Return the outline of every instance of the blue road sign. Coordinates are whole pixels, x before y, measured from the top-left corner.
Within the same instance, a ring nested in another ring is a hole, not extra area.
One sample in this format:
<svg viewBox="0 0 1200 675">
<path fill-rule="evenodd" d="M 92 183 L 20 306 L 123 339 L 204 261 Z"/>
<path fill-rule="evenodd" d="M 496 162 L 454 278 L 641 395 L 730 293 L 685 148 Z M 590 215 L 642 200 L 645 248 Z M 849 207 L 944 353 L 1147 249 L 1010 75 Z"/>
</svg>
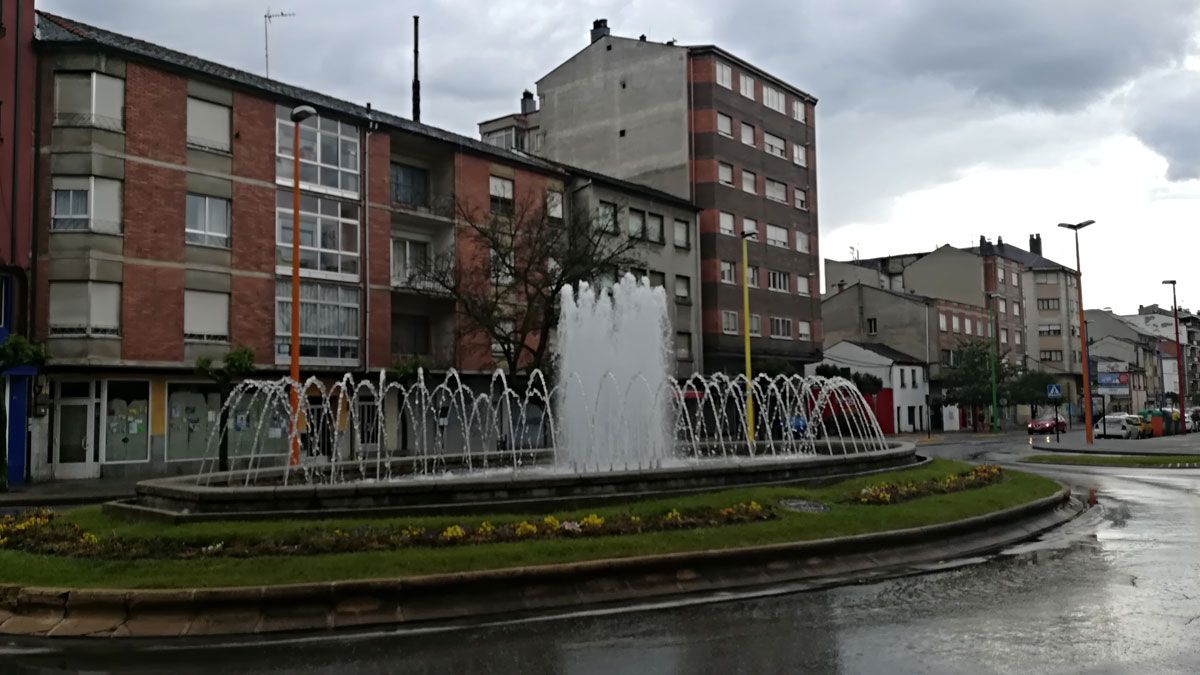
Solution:
<svg viewBox="0 0 1200 675">
<path fill-rule="evenodd" d="M 1061 385 L 1057 384 L 1048 384 L 1047 387 L 1047 394 L 1048 398 L 1053 399 L 1060 399 L 1062 395 Z"/>
</svg>

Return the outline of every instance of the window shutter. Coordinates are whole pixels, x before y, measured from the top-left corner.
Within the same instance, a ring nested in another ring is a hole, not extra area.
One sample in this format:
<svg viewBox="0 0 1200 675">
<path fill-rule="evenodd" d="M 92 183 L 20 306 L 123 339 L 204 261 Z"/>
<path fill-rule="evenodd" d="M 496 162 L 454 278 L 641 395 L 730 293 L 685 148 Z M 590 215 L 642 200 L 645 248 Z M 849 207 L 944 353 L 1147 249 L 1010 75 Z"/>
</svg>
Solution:
<svg viewBox="0 0 1200 675">
<path fill-rule="evenodd" d="M 93 223 L 93 228 L 98 231 L 117 233 L 121 232 L 122 213 L 121 181 L 102 178 L 93 179 L 94 189 L 91 212 Z"/>
<path fill-rule="evenodd" d="M 89 320 L 89 303 L 88 284 L 84 282 L 50 282 L 50 297 L 49 318 L 51 327 L 87 327 Z"/>
<path fill-rule="evenodd" d="M 99 126 L 111 127 L 117 129 L 123 129 L 124 84 L 124 80 L 96 73 L 93 74 L 95 86 L 95 123 Z"/>
<path fill-rule="evenodd" d="M 219 336 L 228 336 L 229 312 L 229 295 L 225 293 L 189 290 L 185 290 L 185 305 L 184 330 L 185 334 Z"/>
<path fill-rule="evenodd" d="M 91 74 L 71 74 L 65 73 L 56 75 L 55 79 L 56 95 L 55 107 L 56 119 L 63 122 L 78 121 L 74 116 L 90 116 L 91 110 Z"/>
<path fill-rule="evenodd" d="M 120 327 L 120 297 L 121 285 L 113 283 L 90 282 L 87 295 L 90 302 L 90 326 L 97 328 L 107 328 L 116 329 Z"/>
<path fill-rule="evenodd" d="M 225 106 L 193 98 L 187 98 L 187 139 L 189 143 L 221 150 L 230 150 L 230 109 Z"/>
</svg>

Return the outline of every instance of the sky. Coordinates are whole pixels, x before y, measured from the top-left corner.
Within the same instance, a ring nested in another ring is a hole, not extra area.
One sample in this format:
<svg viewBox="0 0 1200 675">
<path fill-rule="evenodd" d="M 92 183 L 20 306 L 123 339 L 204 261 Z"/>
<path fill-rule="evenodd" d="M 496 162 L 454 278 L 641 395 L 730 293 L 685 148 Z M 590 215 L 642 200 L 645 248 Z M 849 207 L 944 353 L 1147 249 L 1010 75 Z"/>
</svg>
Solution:
<svg viewBox="0 0 1200 675">
<path fill-rule="evenodd" d="M 1181 306 L 1200 306 L 1200 0 L 990 0 L 759 0 L 749 3 L 714 1 L 579 0 L 511 1 L 278 0 L 269 9 L 296 13 L 271 22 L 271 77 L 405 116 L 411 111 L 412 14 L 421 15 L 422 122 L 477 137 L 476 122 L 516 110 L 521 91 L 587 44 L 592 19 L 606 18 L 614 34 L 687 44 L 716 44 L 819 98 L 815 118 L 821 253 L 829 258 L 869 257 L 977 244 L 981 235 L 1027 248 L 1030 234 L 1041 233 L 1046 257 L 1074 267 L 1074 242 L 1058 222 L 1097 221 L 1080 235 L 1085 306 L 1132 314 L 1140 304 L 1171 305 L 1164 278 L 1178 279 Z M 263 17 L 268 5 L 237 0 L 40 0 L 37 7 L 253 72 L 264 70 Z"/>
</svg>

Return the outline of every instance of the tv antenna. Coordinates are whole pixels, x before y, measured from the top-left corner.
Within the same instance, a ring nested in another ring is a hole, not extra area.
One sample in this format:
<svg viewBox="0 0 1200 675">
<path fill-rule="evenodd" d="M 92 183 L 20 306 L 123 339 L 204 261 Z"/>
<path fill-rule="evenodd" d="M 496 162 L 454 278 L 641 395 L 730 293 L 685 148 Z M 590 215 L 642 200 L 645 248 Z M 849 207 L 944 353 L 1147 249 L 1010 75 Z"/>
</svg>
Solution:
<svg viewBox="0 0 1200 675">
<path fill-rule="evenodd" d="M 285 12 L 283 11 L 272 13 L 269 6 L 264 16 L 264 48 L 265 76 L 269 78 L 269 27 L 273 19 L 293 17 L 297 15 L 293 12 Z"/>
</svg>

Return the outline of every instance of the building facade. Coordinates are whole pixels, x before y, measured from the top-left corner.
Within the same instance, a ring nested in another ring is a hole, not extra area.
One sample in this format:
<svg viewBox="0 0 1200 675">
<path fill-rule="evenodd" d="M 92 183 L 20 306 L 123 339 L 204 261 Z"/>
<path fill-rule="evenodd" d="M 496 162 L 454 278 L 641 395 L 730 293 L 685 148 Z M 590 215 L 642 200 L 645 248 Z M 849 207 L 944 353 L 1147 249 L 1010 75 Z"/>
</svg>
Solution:
<svg viewBox="0 0 1200 675">
<path fill-rule="evenodd" d="M 249 347 L 262 377 L 286 374 L 290 349 L 293 161 L 299 153 L 300 345 L 302 374 L 335 380 L 344 373 L 373 374 L 412 357 L 434 372 L 454 368 L 469 378 L 514 365 L 501 362 L 487 337 L 465 324 L 456 303 L 413 273 L 438 255 L 453 258 L 460 272 L 494 264 L 464 223 L 470 213 L 490 214 L 519 203 L 537 204 L 548 219 L 571 217 L 567 199 L 622 204 L 624 217 L 644 212 L 646 275 L 699 278 L 696 215 L 688 200 L 592 172 L 573 173 L 566 167 L 314 92 L 303 90 L 51 14 L 37 13 L 37 203 L 33 336 L 47 344 L 52 358 L 46 385 L 49 413 L 38 425 L 43 438 L 24 473 L 36 479 L 195 472 L 208 447 L 223 402 L 214 383 L 196 375 L 195 364 L 203 357 L 219 360 L 234 347 Z M 231 411 L 230 446 L 266 419 L 263 453 L 286 453 L 287 411 L 248 408 Z M 679 301 L 672 314 L 680 373 L 691 374 L 701 345 L 699 304 Z M 290 111 L 303 103 L 318 113 L 300 122 L 298 149 Z"/>
<path fill-rule="evenodd" d="M 743 355 L 742 278 L 749 276 L 752 351 L 759 358 L 803 364 L 818 357 L 822 331 L 818 293 L 818 228 L 814 137 L 814 97 L 714 46 L 680 46 L 612 36 L 605 20 L 595 22 L 588 46 L 538 80 L 537 141 L 544 156 L 651 186 L 694 202 L 700 208 L 698 245 L 701 261 L 700 289 L 705 370 L 741 371 Z M 741 237 L 749 233 L 749 270 L 742 270 Z M 480 127 L 486 135 L 499 133 L 494 120 Z"/>
<path fill-rule="evenodd" d="M 927 416 L 929 400 L 929 386 L 926 364 L 923 360 L 898 351 L 880 343 L 840 341 L 823 348 L 823 363 L 856 373 L 867 373 L 880 378 L 883 388 L 879 393 L 865 396 L 885 434 L 913 433 L 927 430 L 930 422 Z M 807 370 L 811 375 L 816 370 L 811 365 Z"/>
</svg>

